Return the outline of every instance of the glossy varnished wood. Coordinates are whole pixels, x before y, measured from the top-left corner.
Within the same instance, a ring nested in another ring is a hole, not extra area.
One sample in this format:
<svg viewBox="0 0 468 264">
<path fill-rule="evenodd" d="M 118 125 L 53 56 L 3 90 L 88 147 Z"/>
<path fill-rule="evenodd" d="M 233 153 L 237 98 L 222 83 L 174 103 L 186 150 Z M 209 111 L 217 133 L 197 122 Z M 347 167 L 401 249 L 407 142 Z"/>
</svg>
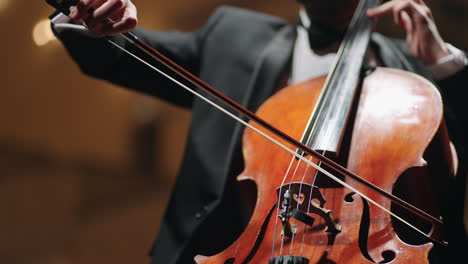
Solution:
<svg viewBox="0 0 468 264">
<path fill-rule="evenodd" d="M 235 243 L 223 252 L 211 257 L 197 256 L 196 261 L 200 264 L 246 263 L 267 263 L 272 256 L 285 255 L 303 256 L 309 259 L 311 263 L 371 263 L 383 261 L 382 253 L 386 251 L 394 252 L 395 258 L 392 263 L 428 263 L 428 254 L 433 245 L 429 243 L 418 245 L 410 245 L 401 241 L 394 231 L 390 215 L 372 205 L 369 206 L 369 219 L 368 236 L 364 238 L 361 225 L 365 203 L 361 198 L 345 188 L 334 186 L 320 189 L 326 199 L 325 208 L 331 210 L 334 218 L 343 228 L 331 244 L 323 221 L 315 215 L 316 221 L 311 228 L 292 219 L 291 223 L 297 225 L 297 235 L 292 239 L 280 240 L 281 224 L 277 219 L 278 211 L 274 211 L 268 219 L 269 214 L 278 201 L 277 188 L 285 183 L 302 181 L 312 184 L 316 175 L 316 170 L 297 161 L 288 153 L 251 130 L 246 130 L 243 139 L 243 151 L 245 162 L 245 169 L 238 180 L 254 180 L 258 189 L 258 197 L 255 209 L 248 226 Z M 393 192 L 393 187 L 399 176 L 410 168 L 426 165 L 423 155 L 439 129 L 442 121 L 442 102 L 437 90 L 427 81 L 416 75 L 393 69 L 379 68 L 365 79 L 352 126 L 352 134 L 349 139 L 347 168 L 389 192 Z M 283 89 L 266 101 L 258 111 L 258 115 L 295 138 L 300 139 L 326 78 L 322 77 Z M 346 181 L 365 194 L 389 209 L 391 205 L 390 201 L 368 189 L 348 179 Z M 444 167 L 445 174 L 449 174 L 449 168 Z M 275 238 L 275 229 L 276 223 L 278 230 Z"/>
</svg>

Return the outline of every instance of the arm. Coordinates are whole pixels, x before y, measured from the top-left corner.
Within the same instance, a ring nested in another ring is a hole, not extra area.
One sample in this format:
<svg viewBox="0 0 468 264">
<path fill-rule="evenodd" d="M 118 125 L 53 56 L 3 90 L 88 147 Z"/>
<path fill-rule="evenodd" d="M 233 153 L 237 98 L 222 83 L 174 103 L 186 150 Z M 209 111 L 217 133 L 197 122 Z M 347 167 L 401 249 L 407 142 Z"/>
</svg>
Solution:
<svg viewBox="0 0 468 264">
<path fill-rule="evenodd" d="M 467 138 L 468 132 L 467 128 L 468 118 L 466 107 L 468 98 L 468 67 L 465 66 L 463 69 L 441 80 L 437 81 L 437 83 L 440 88 L 445 104 L 449 106 L 448 108 L 449 112 L 446 113 L 447 117 L 454 121 L 448 124 L 454 143 L 457 147 L 461 160 L 463 161 L 468 159 L 467 153 L 468 149 L 468 142 Z"/>
<path fill-rule="evenodd" d="M 65 30 L 57 35 L 64 45 L 70 55 L 78 65 L 83 73 L 95 78 L 106 80 L 115 84 L 121 86 L 140 92 L 158 97 L 180 106 L 191 107 L 192 96 L 187 92 L 140 62 L 121 51 L 103 39 L 90 37 L 89 35 L 71 30 Z M 196 33 L 165 32 L 152 32 L 137 28 L 134 32 L 138 37 L 170 58 L 183 67 L 196 74 L 198 70 L 197 43 Z M 128 50 L 149 61 L 153 60 L 135 48 L 121 37 L 111 37 L 116 43 Z M 157 63 L 153 62 L 153 65 L 160 67 Z"/>
<path fill-rule="evenodd" d="M 441 90 L 445 103 L 451 111 L 446 115 L 449 115 L 449 119 L 456 120 L 456 123 L 452 122 L 451 127 L 451 132 L 454 133 L 454 139 L 464 142 L 456 142 L 459 147 L 466 148 L 466 139 L 464 139 L 467 132 L 464 124 L 468 122 L 465 112 L 464 106 L 468 97 L 467 86 L 468 88 L 468 75 L 467 58 L 465 53 L 452 47 L 444 42 L 439 33 L 435 24 L 431 11 L 425 3 L 421 0 L 391 0 L 373 9 L 369 9 L 367 13 L 369 17 L 375 18 L 390 14 L 392 15 L 396 24 L 400 26 L 406 33 L 406 44 L 411 55 L 427 66 L 434 76 Z"/>
<path fill-rule="evenodd" d="M 159 97 L 181 106 L 191 107 L 192 95 L 161 76 L 140 62 L 114 47 L 104 39 L 96 38 L 84 33 L 69 29 L 54 32 L 62 42 L 71 56 L 77 63 L 84 73 L 96 78 L 103 79 L 134 90 Z M 141 29 L 135 29 L 134 34 L 147 43 L 196 75 L 199 70 L 199 46 L 210 27 L 211 23 L 194 33 L 170 32 L 154 32 Z M 95 18 L 96 21 L 92 21 L 91 15 L 78 16 L 77 10 L 87 10 L 79 4 L 70 15 L 76 20 L 82 20 L 87 24 L 93 24 L 90 31 L 98 35 L 114 35 L 125 31 L 124 26 L 115 26 L 115 30 L 103 32 L 104 28 L 114 28 L 113 25 L 123 25 L 124 17 L 119 21 L 116 16 L 108 13 L 117 23 L 111 25 L 103 22 L 104 26 L 99 26 L 99 21 L 104 18 Z M 111 39 L 120 45 L 146 59 L 149 58 L 118 36 L 111 37 Z M 98 17 L 102 16 L 99 8 L 92 13 Z M 134 27 L 130 23 L 125 29 L 129 30 Z M 133 9 L 134 5 L 128 5 L 125 9 Z M 133 11 L 128 14 L 137 14 Z"/>
</svg>

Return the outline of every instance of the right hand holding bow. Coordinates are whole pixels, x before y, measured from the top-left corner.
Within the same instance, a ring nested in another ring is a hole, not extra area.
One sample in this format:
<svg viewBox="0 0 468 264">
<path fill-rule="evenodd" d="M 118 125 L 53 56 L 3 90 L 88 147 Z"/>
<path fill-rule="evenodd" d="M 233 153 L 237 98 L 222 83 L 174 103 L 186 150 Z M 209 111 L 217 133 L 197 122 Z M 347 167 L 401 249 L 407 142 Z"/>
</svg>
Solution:
<svg viewBox="0 0 468 264">
<path fill-rule="evenodd" d="M 134 4 L 129 0 L 79 0 L 74 8 L 71 9 L 70 18 L 75 21 L 83 21 L 90 31 L 97 35 L 102 36 L 116 35 L 118 34 L 127 32 L 135 28 L 138 22 L 137 17 L 137 10 Z"/>
</svg>

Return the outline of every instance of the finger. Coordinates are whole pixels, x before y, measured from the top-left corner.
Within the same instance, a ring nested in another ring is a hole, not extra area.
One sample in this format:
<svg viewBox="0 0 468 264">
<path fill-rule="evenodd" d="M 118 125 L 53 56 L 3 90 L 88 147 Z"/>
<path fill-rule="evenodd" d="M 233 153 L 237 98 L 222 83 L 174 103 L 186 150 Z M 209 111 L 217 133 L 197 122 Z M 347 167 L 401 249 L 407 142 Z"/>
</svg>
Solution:
<svg viewBox="0 0 468 264">
<path fill-rule="evenodd" d="M 431 10 L 423 0 L 411 0 L 414 2 L 413 5 L 414 8 L 418 13 L 427 18 L 433 19 L 432 12 Z"/>
<path fill-rule="evenodd" d="M 76 6 L 72 6 L 71 8 L 70 6 L 70 10 L 69 17 L 73 20 L 77 20 L 76 17 L 77 17 L 77 13 L 78 11 Z"/>
<path fill-rule="evenodd" d="M 122 0 L 109 0 L 98 8 L 93 14 L 93 18 L 97 20 L 102 20 L 109 17 L 113 14 L 123 9 L 125 9 L 127 2 L 128 1 Z"/>
<path fill-rule="evenodd" d="M 117 35 L 121 33 L 129 32 L 131 30 L 136 26 L 136 20 L 132 18 L 124 18 L 119 22 L 114 24 L 110 23 L 102 24 L 102 26 L 98 28 L 98 32 L 96 32 L 100 35 L 106 36 Z"/>
<path fill-rule="evenodd" d="M 412 2 L 410 1 L 398 1 L 398 3 L 394 6 L 393 11 L 394 20 L 395 24 L 402 25 L 403 25 L 403 22 L 401 20 L 401 16 L 402 12 L 404 12 L 408 15 L 410 19 L 413 19 L 413 9 Z"/>
<path fill-rule="evenodd" d="M 367 15 L 372 18 L 379 17 L 389 14 L 391 14 L 394 8 L 394 7 L 398 1 L 394 0 L 390 0 L 392 1 L 389 1 L 376 7 L 368 9 L 367 11 Z"/>
<path fill-rule="evenodd" d="M 101 28 L 102 32 L 100 32 L 104 35 L 116 35 L 122 33 L 128 32 L 136 27 L 137 23 L 138 23 L 137 16 L 137 11 L 135 7 L 133 6 L 129 6 L 125 11 L 125 13 L 121 20 L 115 23 L 107 24 Z"/>
<path fill-rule="evenodd" d="M 110 21 L 104 21 L 99 23 L 89 22 L 85 22 L 86 25 L 89 30 L 93 33 L 98 36 L 105 36 L 106 34 L 105 35 L 106 28 L 108 28 L 112 27 L 112 22 Z"/>
<path fill-rule="evenodd" d="M 85 15 L 87 11 L 87 8 L 88 4 L 93 0 L 81 0 L 77 2 L 76 7 L 74 11 L 70 16 L 71 19 L 76 20 L 82 19 Z"/>
<path fill-rule="evenodd" d="M 112 13 L 111 13 L 105 16 L 101 19 L 96 19 L 92 16 L 90 16 L 86 19 L 84 20 L 87 25 L 93 24 L 92 25 L 100 23 L 108 22 L 115 23 L 120 21 L 123 17 L 126 11 L 125 8 L 124 8 L 113 11 Z"/>
<path fill-rule="evenodd" d="M 126 10 L 127 9 L 121 8 L 123 9 L 115 10 L 113 13 L 109 14 L 109 17 L 112 21 L 117 22 L 121 21 L 125 14 Z"/>
<path fill-rule="evenodd" d="M 406 33 L 406 38 L 408 43 L 411 43 L 414 38 L 414 32 L 413 21 L 412 21 L 410 16 L 409 15 L 406 11 L 402 11 L 400 14 L 401 19 L 400 20 L 401 24 L 400 24 Z"/>
<path fill-rule="evenodd" d="M 404 12 L 406 12 L 411 20 L 412 21 L 413 31 L 417 31 L 426 30 L 428 21 L 432 15 L 430 9 L 425 5 L 416 3 L 416 0 L 411 0 L 413 1 L 406 1 L 405 5 L 401 5 L 394 11 L 399 13 Z"/>
<path fill-rule="evenodd" d="M 113 25 L 114 29 L 115 30 L 120 33 L 125 31 L 129 31 L 135 28 L 138 23 L 137 16 L 137 12 L 136 8 L 130 8 L 128 9 L 127 9 L 125 14 L 121 20 L 121 21 L 116 23 Z"/>
<path fill-rule="evenodd" d="M 70 18 L 74 20 L 84 19 L 88 17 L 92 12 L 93 10 L 97 8 L 105 2 L 107 0 L 81 0 L 77 2 L 76 7 L 73 13 L 70 14 Z"/>
</svg>

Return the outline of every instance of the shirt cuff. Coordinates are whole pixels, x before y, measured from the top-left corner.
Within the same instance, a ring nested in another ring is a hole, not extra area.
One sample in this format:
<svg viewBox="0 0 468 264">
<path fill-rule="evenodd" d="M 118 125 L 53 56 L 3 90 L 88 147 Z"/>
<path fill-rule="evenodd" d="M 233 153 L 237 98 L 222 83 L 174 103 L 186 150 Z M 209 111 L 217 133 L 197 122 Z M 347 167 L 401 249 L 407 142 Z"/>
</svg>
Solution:
<svg viewBox="0 0 468 264">
<path fill-rule="evenodd" d="M 448 55 L 440 59 L 434 64 L 428 66 L 431 72 L 436 80 L 441 80 L 449 77 L 453 75 L 463 69 L 468 63 L 468 59 L 463 51 L 447 43 L 448 48 L 451 54 Z"/>
<path fill-rule="evenodd" d="M 56 33 L 60 33 L 66 30 L 72 29 L 73 30 L 82 32 L 90 36 L 95 36 L 84 26 L 71 23 L 71 19 L 67 16 L 62 13 L 59 13 L 59 14 L 51 18 L 51 23 L 53 28 Z"/>
</svg>

